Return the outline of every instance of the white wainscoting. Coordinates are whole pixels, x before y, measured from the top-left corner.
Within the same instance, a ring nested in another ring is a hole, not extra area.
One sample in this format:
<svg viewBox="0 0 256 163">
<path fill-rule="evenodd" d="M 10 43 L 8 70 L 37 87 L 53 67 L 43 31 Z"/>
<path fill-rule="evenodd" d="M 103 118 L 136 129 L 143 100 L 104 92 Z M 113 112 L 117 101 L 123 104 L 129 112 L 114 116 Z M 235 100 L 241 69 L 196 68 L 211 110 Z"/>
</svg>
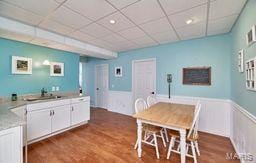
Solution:
<svg viewBox="0 0 256 163">
<path fill-rule="evenodd" d="M 127 115 L 132 115 L 134 113 L 134 109 L 132 99 L 132 93 L 127 91 L 109 91 L 108 98 L 108 108 L 106 108 L 110 111 L 119 113 Z"/>
<path fill-rule="evenodd" d="M 253 161 L 250 161 L 245 159 L 241 159 L 241 163 L 255 163 L 256 161 L 256 117 L 251 114 L 242 107 L 232 101 L 230 101 L 231 109 L 231 119 L 230 124 L 231 128 L 230 137 L 232 143 L 235 149 L 238 154 L 246 156 L 246 154 L 250 154 L 254 155 Z"/>
</svg>

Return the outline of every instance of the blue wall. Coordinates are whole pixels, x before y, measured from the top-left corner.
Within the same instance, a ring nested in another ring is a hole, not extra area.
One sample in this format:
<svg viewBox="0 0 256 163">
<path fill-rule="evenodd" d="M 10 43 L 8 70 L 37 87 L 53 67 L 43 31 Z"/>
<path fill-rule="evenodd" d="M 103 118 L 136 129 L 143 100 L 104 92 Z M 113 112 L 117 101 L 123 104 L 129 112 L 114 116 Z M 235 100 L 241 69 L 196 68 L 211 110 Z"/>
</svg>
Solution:
<svg viewBox="0 0 256 163">
<path fill-rule="evenodd" d="M 45 87 L 50 91 L 52 86 L 60 86 L 60 91 L 77 91 L 79 86 L 78 82 L 79 68 L 79 55 L 67 52 L 56 50 L 24 43 L 0 38 L 0 86 L 0 96 L 9 96 L 13 93 L 23 94 L 30 93 L 40 93 L 41 88 Z M 11 71 L 11 56 L 19 56 L 28 57 L 33 59 L 33 70 L 32 75 L 13 75 Z M 50 77 L 50 66 L 43 66 L 42 62 L 46 59 L 53 62 L 63 62 L 65 65 L 65 77 Z"/>
<path fill-rule="evenodd" d="M 156 58 L 157 66 L 157 94 L 168 94 L 166 79 L 166 74 L 169 73 L 173 74 L 173 82 L 171 88 L 172 95 L 176 95 L 193 96 L 228 99 L 230 96 L 230 58 L 232 49 L 231 48 L 231 39 L 229 34 L 225 35 L 222 35 L 191 40 L 168 44 L 136 50 L 120 53 L 116 59 L 108 60 L 102 60 L 89 58 L 85 64 L 85 71 L 88 71 L 87 77 L 94 80 L 94 67 L 96 64 L 109 63 L 109 86 L 110 90 L 123 91 L 131 91 L 132 83 L 132 60 L 151 58 Z M 204 66 L 212 66 L 212 86 L 198 86 L 182 85 L 182 68 L 185 67 L 193 67 Z M 123 66 L 123 78 L 118 78 L 114 77 L 114 66 Z M 85 87 L 89 89 L 86 90 L 93 98 L 94 94 L 94 84 L 91 79 Z"/>
<path fill-rule="evenodd" d="M 238 52 L 240 49 L 244 49 L 244 53 L 245 61 L 256 56 L 256 43 L 252 45 L 249 47 L 247 47 L 246 42 L 246 35 L 249 31 L 253 25 L 256 25 L 256 0 L 249 0 L 231 32 L 233 49 L 231 62 L 232 60 L 231 76 L 232 80 L 231 81 L 231 99 L 246 109 L 251 113 L 255 115 L 256 115 L 255 103 L 256 97 L 256 92 L 252 91 L 246 90 L 245 75 L 245 73 L 240 73 L 238 72 L 237 63 L 237 58 Z"/>
</svg>

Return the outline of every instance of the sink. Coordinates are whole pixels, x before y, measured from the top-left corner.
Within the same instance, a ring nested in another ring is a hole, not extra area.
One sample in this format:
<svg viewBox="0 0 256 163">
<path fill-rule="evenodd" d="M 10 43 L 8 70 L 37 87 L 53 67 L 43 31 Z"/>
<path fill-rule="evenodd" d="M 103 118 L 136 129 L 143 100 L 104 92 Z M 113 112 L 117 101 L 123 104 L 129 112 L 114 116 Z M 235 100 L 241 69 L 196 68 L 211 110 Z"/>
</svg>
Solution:
<svg viewBox="0 0 256 163">
<path fill-rule="evenodd" d="M 45 96 L 43 97 L 31 97 L 24 99 L 27 101 L 32 101 L 43 100 L 56 99 L 62 98 L 62 96 Z"/>
</svg>

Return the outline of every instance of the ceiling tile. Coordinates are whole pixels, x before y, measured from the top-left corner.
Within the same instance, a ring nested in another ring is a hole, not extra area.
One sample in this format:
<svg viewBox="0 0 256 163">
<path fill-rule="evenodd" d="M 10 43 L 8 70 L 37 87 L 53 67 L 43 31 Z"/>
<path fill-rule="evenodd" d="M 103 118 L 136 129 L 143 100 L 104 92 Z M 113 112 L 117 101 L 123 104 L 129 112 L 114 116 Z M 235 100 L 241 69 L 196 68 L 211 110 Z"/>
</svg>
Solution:
<svg viewBox="0 0 256 163">
<path fill-rule="evenodd" d="M 94 24 L 90 24 L 90 25 L 80 29 L 80 31 L 81 31 L 88 34 L 93 36 L 96 37 L 96 38 L 105 36 L 111 34 L 112 32 L 105 28 L 100 25 L 96 24 L 98 23 L 92 23 Z"/>
<path fill-rule="evenodd" d="M 141 28 L 148 33 L 151 34 L 162 32 L 173 30 L 167 19 L 168 18 L 163 17 L 165 18 L 163 18 L 153 21 L 148 22 L 140 25 Z"/>
<path fill-rule="evenodd" d="M 164 9 L 168 15 L 171 14 L 173 14 L 177 12 L 186 10 L 203 4 L 207 3 L 208 0 L 159 0 Z"/>
<path fill-rule="evenodd" d="M 24 9 L 28 11 L 30 11 L 39 15 L 44 16 L 48 15 L 51 12 L 58 7 L 59 4 L 56 1 L 52 0 L 20 0 L 4 0 L 11 4 L 15 4 L 15 5 Z"/>
<path fill-rule="evenodd" d="M 146 35 L 142 30 L 137 27 L 133 27 L 135 28 L 131 28 L 124 30 L 118 32 L 118 33 L 129 40 L 136 39 L 136 38 L 140 38 Z"/>
<path fill-rule="evenodd" d="M 47 30 L 55 32 L 60 34 L 65 35 L 72 32 L 72 28 L 66 26 L 54 21 L 50 20 L 47 20 L 45 21 L 41 23 L 40 23 L 39 27 L 41 27 Z"/>
<path fill-rule="evenodd" d="M 14 6 L 2 1 L 0 1 L 0 15 L 6 17 L 23 22 L 29 24 L 34 25 L 36 25 L 44 18 L 36 14 L 34 14 L 18 7 Z"/>
<path fill-rule="evenodd" d="M 161 44 L 173 42 L 178 41 L 178 39 L 174 31 L 164 31 L 166 32 L 156 33 L 150 36 L 152 37 Z"/>
<path fill-rule="evenodd" d="M 246 1 L 247 0 L 217 0 L 212 2 L 211 1 L 210 6 L 209 19 L 215 19 L 226 16 L 235 14 L 239 14 L 241 11 Z"/>
<path fill-rule="evenodd" d="M 105 16 L 116 11 L 110 4 L 103 0 L 69 0 L 64 4 L 67 6 L 72 9 L 77 11 L 78 12 L 91 19 L 96 20 Z"/>
<path fill-rule="evenodd" d="M 119 12 L 117 12 L 104 18 L 98 21 L 99 24 L 101 24 L 109 29 L 111 29 L 111 30 L 116 32 L 121 30 L 129 28 L 135 26 L 132 22 L 128 21 L 130 20 L 128 19 Z M 109 21 L 111 20 L 115 20 L 116 22 L 115 24 L 111 24 Z"/>
<path fill-rule="evenodd" d="M 206 25 L 205 22 L 204 23 L 200 23 L 198 24 L 192 25 L 177 29 L 177 31 L 181 39 L 184 40 L 195 38 L 197 38 L 205 36 L 205 29 Z"/>
<path fill-rule="evenodd" d="M 157 43 L 149 37 L 147 36 L 143 36 L 145 37 L 138 38 L 131 41 L 133 42 L 140 46 L 141 47 L 150 46 L 159 44 Z"/>
<path fill-rule="evenodd" d="M 170 19 L 175 28 L 181 28 L 179 27 L 189 26 L 186 23 L 186 22 L 188 19 L 192 19 L 193 21 L 190 25 L 196 24 L 201 22 L 206 21 L 207 11 L 207 5 L 204 5 L 190 9 L 186 11 L 171 15 L 168 16 Z"/>
<path fill-rule="evenodd" d="M 109 2 L 117 8 L 120 9 L 125 7 L 133 3 L 140 1 L 141 0 L 108 0 L 108 2 Z"/>
<path fill-rule="evenodd" d="M 101 38 L 103 40 L 108 42 L 109 43 L 114 44 L 120 42 L 126 41 L 127 40 L 122 37 L 116 34 L 112 34 Z"/>
<path fill-rule="evenodd" d="M 236 20 L 238 16 L 239 15 L 231 15 L 233 16 L 229 16 L 218 19 L 210 20 L 208 23 L 208 32 L 206 33 L 216 33 L 217 35 L 216 31 L 218 31 L 222 32 L 228 30 L 226 29 L 230 29 L 228 31 L 229 33 L 229 31 L 232 27 Z"/>
<path fill-rule="evenodd" d="M 60 23 L 73 28 L 76 29 L 86 25 L 90 24 L 92 21 L 77 13 L 71 10 L 64 6 L 59 8 L 52 14 L 51 19 L 52 19 L 56 21 L 60 22 Z"/>
<path fill-rule="evenodd" d="M 91 36 L 80 31 L 76 31 L 67 35 L 76 39 L 84 42 L 89 42 L 87 41 L 93 40 L 96 38 L 92 36 Z"/>
<path fill-rule="evenodd" d="M 132 5 L 127 7 L 127 8 L 122 9 L 121 12 L 122 12 L 131 19 L 137 24 L 141 24 L 151 20 L 153 20 L 157 19 L 161 17 L 164 17 L 164 14 L 156 0 L 142 0 Z"/>
</svg>

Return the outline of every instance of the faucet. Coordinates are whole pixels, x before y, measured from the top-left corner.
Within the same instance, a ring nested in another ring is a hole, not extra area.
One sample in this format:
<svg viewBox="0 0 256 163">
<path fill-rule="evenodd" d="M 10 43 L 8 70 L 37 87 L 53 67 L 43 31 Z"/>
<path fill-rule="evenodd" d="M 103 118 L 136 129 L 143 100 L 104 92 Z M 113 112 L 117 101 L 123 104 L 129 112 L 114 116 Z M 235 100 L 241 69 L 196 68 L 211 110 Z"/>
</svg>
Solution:
<svg viewBox="0 0 256 163">
<path fill-rule="evenodd" d="M 44 97 L 47 92 L 47 90 L 43 87 L 41 90 L 41 97 Z"/>
</svg>

